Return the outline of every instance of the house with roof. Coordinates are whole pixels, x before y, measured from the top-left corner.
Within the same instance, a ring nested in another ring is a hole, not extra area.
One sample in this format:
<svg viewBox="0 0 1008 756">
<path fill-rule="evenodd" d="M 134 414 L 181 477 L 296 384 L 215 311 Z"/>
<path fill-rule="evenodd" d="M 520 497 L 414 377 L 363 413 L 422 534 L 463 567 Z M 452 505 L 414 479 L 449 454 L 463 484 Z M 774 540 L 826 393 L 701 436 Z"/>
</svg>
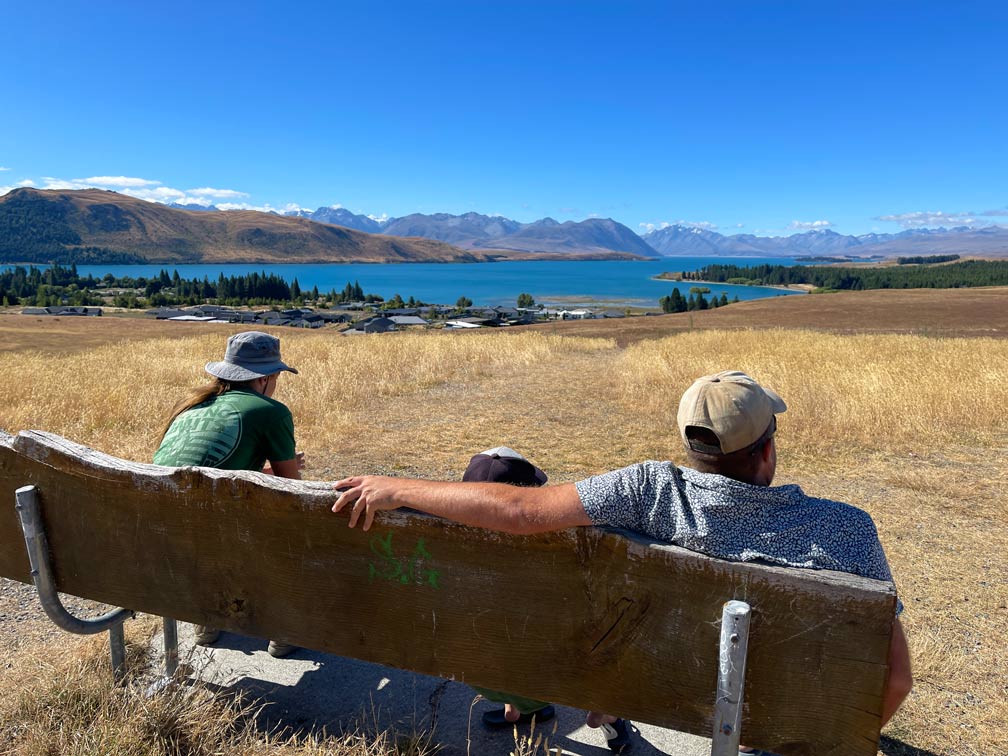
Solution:
<svg viewBox="0 0 1008 756">
<path fill-rule="evenodd" d="M 353 316 L 349 312 L 331 311 L 318 311 L 315 313 L 326 323 L 332 323 L 336 324 L 349 323 L 353 322 Z"/>
<path fill-rule="evenodd" d="M 399 327 L 412 326 L 425 326 L 429 325 L 429 322 L 423 318 L 416 315 L 393 315 L 388 317 Z"/>
<path fill-rule="evenodd" d="M 354 335 L 365 334 L 384 333 L 397 330 L 397 326 L 392 319 L 380 316 L 361 321 L 355 324 L 353 328 L 343 331 L 343 335 Z"/>
<path fill-rule="evenodd" d="M 483 327 L 479 319 L 469 318 L 461 319 L 451 320 L 445 321 L 444 330 L 452 330 L 473 329 Z"/>
<path fill-rule="evenodd" d="M 594 312 L 584 309 L 578 309 L 574 310 L 561 310 L 558 317 L 563 320 L 576 319 L 591 319 L 595 318 Z"/>
<path fill-rule="evenodd" d="M 28 315 L 63 316 L 103 316 L 103 311 L 101 307 L 71 306 L 51 306 L 47 307 L 30 307 L 22 309 L 21 314 Z"/>
</svg>

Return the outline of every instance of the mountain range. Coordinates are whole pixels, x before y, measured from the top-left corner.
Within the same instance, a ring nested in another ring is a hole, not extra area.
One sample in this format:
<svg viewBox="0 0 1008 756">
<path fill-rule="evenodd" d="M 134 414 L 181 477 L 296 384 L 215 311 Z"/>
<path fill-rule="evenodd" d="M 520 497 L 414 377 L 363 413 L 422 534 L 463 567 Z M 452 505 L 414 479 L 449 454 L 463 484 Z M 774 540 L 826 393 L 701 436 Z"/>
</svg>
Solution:
<svg viewBox="0 0 1008 756">
<path fill-rule="evenodd" d="M 551 255 L 554 259 L 568 257 L 580 259 L 595 257 L 616 258 L 657 257 L 656 251 L 626 226 L 610 219 L 589 219 L 579 222 L 571 221 L 560 223 L 550 217 L 526 224 L 499 216 L 489 216 L 473 212 L 457 215 L 443 213 L 410 215 L 378 221 L 369 216 L 352 213 L 344 208 L 323 207 L 313 212 L 302 210 L 287 214 L 325 223 L 334 223 L 362 231 L 404 237 L 419 237 L 439 240 L 467 250 L 503 250 Z"/>
<path fill-rule="evenodd" d="M 611 218 L 561 222 L 548 217 L 529 223 L 472 212 L 463 214 L 417 214 L 381 220 L 334 207 L 284 214 L 247 210 L 219 210 L 213 207 L 172 207 L 105 190 L 91 189 L 66 191 L 19 188 L 0 196 L 0 262 L 190 263 L 203 262 L 308 263 L 331 262 L 483 262 L 504 259 L 636 259 L 684 256 L 709 257 L 806 257 L 859 260 L 912 255 L 953 254 L 1008 258 L 1008 227 L 912 229 L 894 234 L 841 235 L 827 228 L 774 238 L 746 234 L 726 235 L 689 225 L 671 225 L 640 236 Z"/>
<path fill-rule="evenodd" d="M 645 234 L 642 238 L 662 256 L 774 256 L 793 257 L 812 256 L 862 258 L 884 258 L 900 256 L 956 253 L 961 255 L 1008 256 L 1008 228 L 993 226 L 978 228 L 966 227 L 930 229 L 912 229 L 893 234 L 842 235 L 828 229 L 819 229 L 783 237 L 764 237 L 747 234 L 726 236 L 713 231 L 684 225 L 674 225 Z"/>
<path fill-rule="evenodd" d="M 482 262 L 498 259 L 499 255 L 463 250 L 433 239 L 378 235 L 305 219 L 247 210 L 210 212 L 178 209 L 105 190 L 92 189 L 68 191 L 21 188 L 0 196 L 0 263 L 210 263 L 233 262 L 276 263 L 369 262 Z"/>
<path fill-rule="evenodd" d="M 980 228 L 966 227 L 930 229 L 913 229 L 891 234 L 842 235 L 829 229 L 818 229 L 788 236 L 724 235 L 712 230 L 681 224 L 670 225 L 639 236 L 624 225 L 610 219 L 588 219 L 584 221 L 559 223 L 550 218 L 524 224 L 501 216 L 488 216 L 473 212 L 460 215 L 442 214 L 416 214 L 381 221 L 340 208 L 323 207 L 315 211 L 297 211 L 299 216 L 369 232 L 435 239 L 467 249 L 492 249 L 563 253 L 591 251 L 600 255 L 615 252 L 646 257 L 711 256 L 884 258 L 899 256 L 955 253 L 963 255 L 1008 256 L 1008 228 L 993 226 Z"/>
</svg>

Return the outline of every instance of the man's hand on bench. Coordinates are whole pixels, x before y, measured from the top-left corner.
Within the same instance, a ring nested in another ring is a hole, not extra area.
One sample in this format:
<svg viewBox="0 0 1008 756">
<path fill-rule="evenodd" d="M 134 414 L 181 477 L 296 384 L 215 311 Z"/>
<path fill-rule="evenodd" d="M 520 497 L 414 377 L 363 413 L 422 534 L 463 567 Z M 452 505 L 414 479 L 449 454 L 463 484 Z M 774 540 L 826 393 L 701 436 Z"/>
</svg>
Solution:
<svg viewBox="0 0 1008 756">
<path fill-rule="evenodd" d="M 332 485 L 341 493 L 332 508 L 333 513 L 338 513 L 349 504 L 353 505 L 350 514 L 349 526 L 354 528 L 363 513 L 363 530 L 369 530 L 372 524 L 377 511 L 395 509 L 403 505 L 394 501 L 395 485 L 389 485 L 400 481 L 394 478 L 378 476 L 357 476 L 338 481 Z"/>
</svg>

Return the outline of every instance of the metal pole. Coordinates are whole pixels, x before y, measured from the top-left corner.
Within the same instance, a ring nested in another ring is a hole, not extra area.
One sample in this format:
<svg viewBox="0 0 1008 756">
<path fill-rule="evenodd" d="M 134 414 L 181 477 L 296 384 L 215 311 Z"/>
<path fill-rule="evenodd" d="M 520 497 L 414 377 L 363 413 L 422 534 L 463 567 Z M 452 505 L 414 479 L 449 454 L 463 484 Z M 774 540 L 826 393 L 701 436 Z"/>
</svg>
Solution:
<svg viewBox="0 0 1008 756">
<path fill-rule="evenodd" d="M 109 628 L 109 642 L 113 675 L 116 680 L 120 680 L 124 676 L 126 669 L 125 644 L 123 623 L 120 622 Z"/>
<path fill-rule="evenodd" d="M 63 605 L 58 594 L 49 558 L 49 549 L 41 516 L 36 487 L 29 485 L 16 490 L 16 508 L 20 517 L 30 564 L 32 578 L 47 616 L 62 629 L 77 634 L 96 634 L 120 625 L 125 620 L 135 615 L 130 609 L 116 609 L 94 619 L 81 619 L 69 613 Z"/>
<path fill-rule="evenodd" d="M 738 756 L 745 671 L 751 609 L 746 602 L 732 600 L 724 603 L 720 639 L 719 666 L 711 756 Z"/>
<path fill-rule="evenodd" d="M 178 645 L 177 622 L 173 618 L 163 617 L 163 624 L 164 645 L 165 661 L 165 674 L 168 679 L 174 676 L 178 666 Z"/>
</svg>

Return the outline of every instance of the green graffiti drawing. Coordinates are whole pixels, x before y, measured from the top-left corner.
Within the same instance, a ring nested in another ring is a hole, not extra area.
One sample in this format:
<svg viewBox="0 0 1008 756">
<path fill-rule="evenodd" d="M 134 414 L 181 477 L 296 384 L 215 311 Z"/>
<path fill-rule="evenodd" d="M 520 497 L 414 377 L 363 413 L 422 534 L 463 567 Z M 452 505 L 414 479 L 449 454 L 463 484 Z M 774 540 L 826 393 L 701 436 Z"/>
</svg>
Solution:
<svg viewBox="0 0 1008 756">
<path fill-rule="evenodd" d="M 394 533 L 390 532 L 384 537 L 377 535 L 371 538 L 369 544 L 371 552 L 378 558 L 378 562 L 368 562 L 368 578 L 370 583 L 377 578 L 390 582 L 395 582 L 405 585 L 411 584 L 422 585 L 440 589 L 439 579 L 440 573 L 428 566 L 432 557 L 425 544 L 423 538 L 419 539 L 415 547 L 408 556 L 396 556 L 392 541 Z"/>
</svg>

